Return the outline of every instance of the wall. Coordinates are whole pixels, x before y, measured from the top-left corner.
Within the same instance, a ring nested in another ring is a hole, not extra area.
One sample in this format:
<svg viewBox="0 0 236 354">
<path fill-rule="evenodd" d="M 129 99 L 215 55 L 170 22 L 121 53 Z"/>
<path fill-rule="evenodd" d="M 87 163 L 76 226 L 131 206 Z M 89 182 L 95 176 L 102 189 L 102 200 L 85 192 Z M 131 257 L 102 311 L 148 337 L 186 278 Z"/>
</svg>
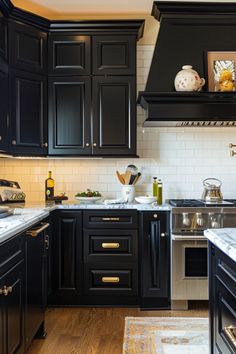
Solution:
<svg viewBox="0 0 236 354">
<path fill-rule="evenodd" d="M 236 128 L 230 128 L 142 128 L 142 122 L 144 118 L 144 113 L 139 107 L 138 112 L 138 153 L 141 159 L 99 159 L 95 160 L 67 159 L 35 159 L 26 160 L 20 159 L 0 159 L 0 177 L 18 181 L 25 192 L 29 201 L 44 200 L 44 181 L 47 176 L 47 171 L 52 170 L 56 185 L 56 193 L 65 191 L 73 202 L 75 193 L 89 188 L 100 191 L 105 198 L 120 197 L 121 186 L 114 175 L 116 170 L 123 172 L 128 164 L 133 163 L 143 170 L 143 182 L 136 187 L 136 194 L 140 195 L 152 193 L 152 175 L 162 179 L 164 184 L 164 198 L 200 198 L 202 191 L 202 180 L 208 177 L 217 177 L 223 181 L 223 193 L 225 197 L 236 198 L 236 160 L 229 156 L 229 142 L 236 143 Z M 138 90 L 143 90 L 148 72 L 153 51 L 153 46 L 138 46 L 137 64 L 138 72 Z"/>
</svg>

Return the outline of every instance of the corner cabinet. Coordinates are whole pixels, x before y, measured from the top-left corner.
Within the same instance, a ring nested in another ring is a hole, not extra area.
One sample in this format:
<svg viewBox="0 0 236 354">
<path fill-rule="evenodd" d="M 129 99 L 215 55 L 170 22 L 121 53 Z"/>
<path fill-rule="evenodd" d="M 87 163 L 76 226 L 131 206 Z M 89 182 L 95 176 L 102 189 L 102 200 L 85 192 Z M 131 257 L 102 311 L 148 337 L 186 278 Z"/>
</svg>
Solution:
<svg viewBox="0 0 236 354">
<path fill-rule="evenodd" d="M 141 285 L 141 307 L 149 309 L 164 308 L 170 308 L 170 216 L 170 212 L 166 211 L 158 211 L 156 212 L 142 212 L 140 222 L 140 246 L 141 268 L 141 277 L 140 281 Z"/>
</svg>

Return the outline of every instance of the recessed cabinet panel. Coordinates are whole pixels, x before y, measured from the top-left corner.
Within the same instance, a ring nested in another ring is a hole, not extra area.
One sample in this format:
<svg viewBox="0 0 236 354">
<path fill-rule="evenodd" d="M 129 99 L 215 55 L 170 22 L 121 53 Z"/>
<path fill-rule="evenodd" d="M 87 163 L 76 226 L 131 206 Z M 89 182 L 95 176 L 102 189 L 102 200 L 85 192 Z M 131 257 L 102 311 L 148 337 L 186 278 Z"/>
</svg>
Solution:
<svg viewBox="0 0 236 354">
<path fill-rule="evenodd" d="M 49 38 L 49 46 L 50 50 L 49 55 L 49 75 L 86 75 L 90 74 L 90 36 L 80 36 L 76 35 L 51 35 Z"/>
<path fill-rule="evenodd" d="M 7 72 L 4 72 L 0 70 L 0 149 L 1 151 L 5 151 L 7 150 L 8 142 L 8 135 L 7 131 L 8 119 L 8 76 Z M 0 61 L 0 65 L 2 65 L 1 60 Z"/>
<path fill-rule="evenodd" d="M 47 63 L 46 61 L 47 59 L 47 34 L 31 26 L 26 26 L 28 25 L 12 22 L 9 23 L 10 47 L 10 65 L 11 65 L 22 70 L 31 71 L 41 73 L 46 73 L 47 69 L 46 67 Z"/>
<path fill-rule="evenodd" d="M 133 133 L 136 131 L 136 116 L 135 93 L 135 78 L 131 77 L 93 77 L 93 125 L 94 129 L 93 134 L 93 153 L 96 155 L 116 155 L 135 154 L 136 138 L 136 134 Z"/>
<path fill-rule="evenodd" d="M 93 36 L 93 75 L 103 75 L 107 74 L 114 75 L 135 75 L 136 69 L 136 56 L 135 52 L 136 46 L 136 40 L 135 36 Z"/>
<path fill-rule="evenodd" d="M 7 57 L 7 25 L 6 21 L 1 12 L 0 13 L 0 54 L 5 60 Z"/>
<path fill-rule="evenodd" d="M 90 115 L 90 78 L 84 78 L 57 78 L 49 80 L 49 154 L 75 155 L 80 154 L 87 154 L 91 153 L 91 146 L 90 148 L 91 137 L 90 126 L 91 128 Z"/>
<path fill-rule="evenodd" d="M 46 143 L 46 124 L 44 123 L 47 117 L 46 114 L 46 82 L 45 77 L 25 72 L 17 71 L 12 71 L 10 77 L 10 91 L 11 95 L 10 99 L 11 117 L 11 135 L 10 148 L 11 152 L 16 153 L 46 154 L 45 141 Z"/>
</svg>

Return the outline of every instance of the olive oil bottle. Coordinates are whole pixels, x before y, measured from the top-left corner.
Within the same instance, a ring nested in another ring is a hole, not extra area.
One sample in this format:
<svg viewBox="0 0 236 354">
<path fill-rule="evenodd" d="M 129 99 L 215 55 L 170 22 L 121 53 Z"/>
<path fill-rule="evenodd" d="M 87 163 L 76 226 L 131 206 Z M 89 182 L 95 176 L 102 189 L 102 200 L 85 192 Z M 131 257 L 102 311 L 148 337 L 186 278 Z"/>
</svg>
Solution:
<svg viewBox="0 0 236 354">
<path fill-rule="evenodd" d="M 157 198 L 158 189 L 157 178 L 158 177 L 153 177 L 153 185 L 152 183 L 153 189 L 153 196 Z"/>
<path fill-rule="evenodd" d="M 53 178 L 52 177 L 52 171 L 49 171 L 48 173 L 48 177 L 45 181 L 45 199 L 48 200 L 52 199 L 54 196 L 54 185 L 55 183 Z"/>
<path fill-rule="evenodd" d="M 157 186 L 157 203 L 158 205 L 162 205 L 163 201 L 163 184 L 161 180 L 162 179 L 158 179 Z"/>
</svg>

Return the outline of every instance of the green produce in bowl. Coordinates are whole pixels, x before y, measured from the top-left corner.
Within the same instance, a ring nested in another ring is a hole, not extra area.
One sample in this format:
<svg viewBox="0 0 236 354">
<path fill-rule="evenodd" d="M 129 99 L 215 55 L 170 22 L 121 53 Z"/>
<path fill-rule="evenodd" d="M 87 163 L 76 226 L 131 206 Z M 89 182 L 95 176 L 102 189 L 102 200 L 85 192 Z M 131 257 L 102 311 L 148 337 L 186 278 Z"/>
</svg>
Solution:
<svg viewBox="0 0 236 354">
<path fill-rule="evenodd" d="M 101 197 L 101 193 L 97 191 L 93 191 L 89 189 L 87 189 L 86 192 L 77 193 L 75 196 L 76 197 Z"/>
</svg>

